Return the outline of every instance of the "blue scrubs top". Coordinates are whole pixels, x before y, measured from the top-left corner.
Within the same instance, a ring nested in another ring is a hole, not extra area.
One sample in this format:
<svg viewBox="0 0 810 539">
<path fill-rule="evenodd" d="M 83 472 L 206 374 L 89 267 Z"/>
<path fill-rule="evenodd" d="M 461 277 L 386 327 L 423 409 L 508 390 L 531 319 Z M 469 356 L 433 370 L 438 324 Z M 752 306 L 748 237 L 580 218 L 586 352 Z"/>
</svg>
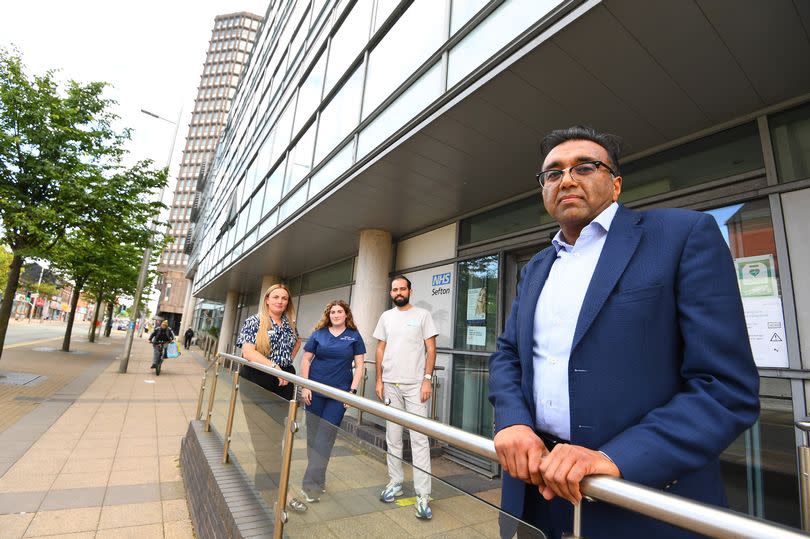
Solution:
<svg viewBox="0 0 810 539">
<path fill-rule="evenodd" d="M 316 381 L 344 390 L 350 389 L 352 378 L 352 370 L 355 355 L 365 354 L 366 350 L 363 340 L 358 331 L 348 328 L 337 336 L 333 336 L 327 327 L 313 333 L 304 346 L 304 351 L 315 354 L 310 365 L 309 378 Z"/>
</svg>

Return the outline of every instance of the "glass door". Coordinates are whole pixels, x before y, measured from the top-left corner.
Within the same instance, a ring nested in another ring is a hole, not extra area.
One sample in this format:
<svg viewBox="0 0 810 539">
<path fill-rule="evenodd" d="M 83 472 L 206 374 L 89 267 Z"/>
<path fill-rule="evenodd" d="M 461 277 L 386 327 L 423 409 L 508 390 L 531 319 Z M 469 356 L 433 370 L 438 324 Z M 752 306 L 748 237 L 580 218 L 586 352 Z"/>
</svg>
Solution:
<svg viewBox="0 0 810 539">
<path fill-rule="evenodd" d="M 721 456 L 723 479 L 731 508 L 758 517 L 796 527 L 800 526 L 799 500 L 792 394 L 789 379 L 764 377 L 760 378 L 760 418 L 751 428 L 740 436 Z M 707 211 L 717 222 L 731 252 L 737 273 L 754 358 L 759 368 L 789 368 L 781 285 L 772 218 L 768 199 L 760 199 Z"/>
</svg>

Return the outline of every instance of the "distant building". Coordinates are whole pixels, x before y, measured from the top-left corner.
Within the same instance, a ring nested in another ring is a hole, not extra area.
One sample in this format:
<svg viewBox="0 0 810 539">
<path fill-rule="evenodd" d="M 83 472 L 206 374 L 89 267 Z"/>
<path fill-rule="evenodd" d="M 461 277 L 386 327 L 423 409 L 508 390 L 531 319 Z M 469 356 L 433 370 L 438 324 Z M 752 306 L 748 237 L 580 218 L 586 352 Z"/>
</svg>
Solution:
<svg viewBox="0 0 810 539">
<path fill-rule="evenodd" d="M 225 124 L 241 73 L 250 55 L 262 17 L 246 12 L 221 15 L 216 17 L 189 127 L 177 182 L 168 220 L 172 239 L 161 255 L 158 267 L 159 274 L 158 287 L 160 294 L 157 310 L 157 316 L 168 320 L 171 327 L 176 331 L 180 331 L 180 323 L 188 287 L 185 277 L 185 270 L 188 260 L 192 222 L 192 213 L 199 202 L 196 190 L 198 179 L 206 164 L 212 157 L 221 131 Z"/>
</svg>

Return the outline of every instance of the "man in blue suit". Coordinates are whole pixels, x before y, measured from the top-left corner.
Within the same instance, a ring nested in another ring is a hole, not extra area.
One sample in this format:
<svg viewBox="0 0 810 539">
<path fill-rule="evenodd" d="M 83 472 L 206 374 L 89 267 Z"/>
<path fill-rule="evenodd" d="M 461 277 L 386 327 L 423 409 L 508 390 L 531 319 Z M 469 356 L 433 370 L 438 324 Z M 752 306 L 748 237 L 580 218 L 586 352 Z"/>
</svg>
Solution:
<svg viewBox="0 0 810 539">
<path fill-rule="evenodd" d="M 572 528 L 572 504 L 581 502 L 580 481 L 587 475 L 605 474 L 715 505 L 726 505 L 718 456 L 759 415 L 758 374 L 754 365 L 732 259 L 715 221 L 709 215 L 680 209 L 656 209 L 637 213 L 617 204 L 622 184 L 618 163 L 619 143 L 615 137 L 578 126 L 548 134 L 541 143 L 542 171 L 538 174 L 545 208 L 561 226 L 551 245 L 539 253 L 524 268 L 509 318 L 490 362 L 490 398 L 495 410 L 495 445 L 503 470 L 502 509 L 557 537 Z M 584 535 L 589 538 L 692 538 L 690 533 L 598 501 L 583 508 Z"/>
</svg>

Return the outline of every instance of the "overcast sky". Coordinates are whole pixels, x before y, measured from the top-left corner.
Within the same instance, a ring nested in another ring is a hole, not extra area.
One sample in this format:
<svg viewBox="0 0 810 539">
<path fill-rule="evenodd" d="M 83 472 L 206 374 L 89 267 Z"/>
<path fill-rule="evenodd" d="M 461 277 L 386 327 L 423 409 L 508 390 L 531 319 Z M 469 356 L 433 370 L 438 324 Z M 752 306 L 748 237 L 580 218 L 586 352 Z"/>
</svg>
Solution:
<svg viewBox="0 0 810 539">
<path fill-rule="evenodd" d="M 135 2 L 88 0 L 10 0 L 0 2 L 0 47 L 17 46 L 30 73 L 41 73 L 48 69 L 58 69 L 60 80 L 74 79 L 81 82 L 106 81 L 112 85 L 108 95 L 118 101 L 116 112 L 122 119 L 121 124 L 134 130 L 128 147 L 135 159 L 152 158 L 160 167 L 165 165 L 174 129 L 172 124 L 146 116 L 139 111 L 144 108 L 175 122 L 182 107 L 183 113 L 172 165 L 173 175 L 178 167 L 198 83 L 216 15 L 244 11 L 264 16 L 269 0 L 142 0 Z"/>
<path fill-rule="evenodd" d="M 114 111 L 121 117 L 120 127 L 133 128 L 132 140 L 128 144 L 132 160 L 150 158 L 160 167 L 165 166 L 175 126 L 145 115 L 139 110 L 146 109 L 172 121 L 183 111 L 172 162 L 170 188 L 164 195 L 164 203 L 169 204 L 198 84 L 216 15 L 245 11 L 264 16 L 270 0 L 141 0 L 137 2 L 122 2 L 111 0 L 0 0 L 0 47 L 17 46 L 30 75 L 56 68 L 60 80 L 73 79 L 80 82 L 103 81 L 112 84 L 107 95 L 119 102 Z M 153 295 L 150 307 L 154 313 L 157 295 Z"/>
</svg>

